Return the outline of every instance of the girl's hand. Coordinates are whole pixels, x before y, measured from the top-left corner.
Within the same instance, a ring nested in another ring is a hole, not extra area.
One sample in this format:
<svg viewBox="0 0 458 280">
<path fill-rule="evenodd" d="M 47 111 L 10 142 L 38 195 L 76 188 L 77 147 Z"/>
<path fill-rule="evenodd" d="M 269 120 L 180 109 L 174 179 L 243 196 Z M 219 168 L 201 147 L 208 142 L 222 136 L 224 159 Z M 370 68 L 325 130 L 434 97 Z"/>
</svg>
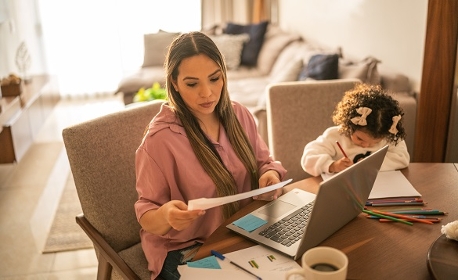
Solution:
<svg viewBox="0 0 458 280">
<path fill-rule="evenodd" d="M 187 206 L 184 202 L 177 200 L 173 200 L 163 205 L 164 209 L 165 218 L 168 224 L 174 229 L 178 231 L 184 230 L 190 226 L 194 220 L 201 216 L 205 214 L 205 210 L 194 210 L 188 211 Z"/>
<path fill-rule="evenodd" d="M 348 158 L 346 157 L 344 157 L 332 163 L 329 167 L 329 172 L 332 173 L 337 173 L 345 169 L 353 164 L 351 160 Z"/>
<path fill-rule="evenodd" d="M 274 170 L 270 170 L 261 175 L 259 179 L 259 188 L 261 188 L 279 183 L 280 181 L 280 177 L 277 171 Z M 265 200 L 270 201 L 276 199 L 280 196 L 282 195 L 283 191 L 281 188 L 276 190 L 262 194 L 258 196 L 254 196 L 253 199 L 258 200 Z"/>
</svg>

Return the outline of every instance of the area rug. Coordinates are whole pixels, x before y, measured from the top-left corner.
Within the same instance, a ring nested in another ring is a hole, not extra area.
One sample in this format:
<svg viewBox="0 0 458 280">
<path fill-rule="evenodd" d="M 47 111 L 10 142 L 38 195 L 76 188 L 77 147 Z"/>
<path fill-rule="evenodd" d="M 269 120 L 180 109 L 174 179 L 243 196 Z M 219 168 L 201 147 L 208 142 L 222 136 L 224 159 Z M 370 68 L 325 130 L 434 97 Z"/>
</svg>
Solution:
<svg viewBox="0 0 458 280">
<path fill-rule="evenodd" d="M 52 253 L 75 250 L 93 248 L 93 244 L 89 238 L 75 221 L 75 216 L 81 213 L 82 211 L 78 198 L 72 174 L 70 173 L 61 197 L 47 241 L 43 253 Z"/>
</svg>

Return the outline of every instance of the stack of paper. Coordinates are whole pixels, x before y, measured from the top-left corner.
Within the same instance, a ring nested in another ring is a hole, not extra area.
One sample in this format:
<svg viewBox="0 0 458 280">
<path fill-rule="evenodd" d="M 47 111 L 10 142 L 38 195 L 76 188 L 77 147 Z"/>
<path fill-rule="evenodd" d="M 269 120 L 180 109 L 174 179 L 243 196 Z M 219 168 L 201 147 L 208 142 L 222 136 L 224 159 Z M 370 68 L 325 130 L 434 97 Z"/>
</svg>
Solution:
<svg viewBox="0 0 458 280">
<path fill-rule="evenodd" d="M 395 171 L 380 171 L 378 174 L 372 190 L 369 196 L 369 199 L 394 198 L 392 197 L 421 197 L 421 195 L 413 186 L 402 173 L 402 172 L 397 170 Z M 326 180 L 333 176 L 333 174 L 322 174 L 322 179 Z"/>
<path fill-rule="evenodd" d="M 223 255 L 227 258 L 223 260 L 218 259 L 213 256 L 205 258 L 201 260 L 193 262 L 188 262 L 188 264 L 179 266 L 178 270 L 183 280 L 206 279 L 230 280 L 255 279 L 253 276 L 231 264 L 230 261 L 234 262 L 258 276 L 264 280 L 271 280 L 285 279 L 286 270 L 297 269 L 301 267 L 293 259 L 260 245 L 257 245 L 252 247 Z M 296 278 L 292 277 L 291 279 L 303 279 L 299 276 Z"/>
</svg>

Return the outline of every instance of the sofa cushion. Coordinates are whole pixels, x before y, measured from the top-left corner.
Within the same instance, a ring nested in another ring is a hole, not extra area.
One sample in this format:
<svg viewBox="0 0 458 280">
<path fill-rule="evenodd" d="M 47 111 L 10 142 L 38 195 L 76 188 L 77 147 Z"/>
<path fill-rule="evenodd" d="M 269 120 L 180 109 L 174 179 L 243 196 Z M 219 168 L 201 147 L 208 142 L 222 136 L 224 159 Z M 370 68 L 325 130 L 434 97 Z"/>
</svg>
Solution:
<svg viewBox="0 0 458 280">
<path fill-rule="evenodd" d="M 241 64 L 249 66 L 255 66 L 257 63 L 258 56 L 261 48 L 263 44 L 265 34 L 267 29 L 268 23 L 266 20 L 257 24 L 241 25 L 232 23 L 228 23 L 223 33 L 230 34 L 239 34 L 246 33 L 249 35 L 250 39 L 244 46 L 241 59 Z"/>
<path fill-rule="evenodd" d="M 118 86 L 117 92 L 122 92 L 126 94 L 137 92 L 140 88 L 145 87 L 143 88 L 148 88 L 152 86 L 154 82 L 159 82 L 163 87 L 165 84 L 165 69 L 161 66 L 153 66 L 151 67 L 144 67 L 135 73 L 124 78 L 120 82 Z"/>
<path fill-rule="evenodd" d="M 270 82 L 268 83 L 274 83 L 292 81 L 296 81 L 299 74 L 302 68 L 303 64 L 301 59 L 299 57 L 288 62 L 282 70 L 282 71 L 275 73 L 275 75 L 271 75 L 270 78 Z"/>
<path fill-rule="evenodd" d="M 142 67 L 157 66 L 163 66 L 168 49 L 170 44 L 173 40 L 179 33 L 171 33 L 163 31 L 159 31 L 158 33 L 146 34 L 144 36 L 144 59 Z"/>
<path fill-rule="evenodd" d="M 244 45 L 249 39 L 249 35 L 247 34 L 232 35 L 226 34 L 222 34 L 217 36 L 209 36 L 214 42 L 224 57 L 225 59 L 227 69 L 237 69 L 241 62 L 241 58 L 242 50 Z"/>
<path fill-rule="evenodd" d="M 381 73 L 381 84 L 383 88 L 394 92 L 403 92 L 412 93 L 410 82 L 408 77 L 402 74 L 394 73 Z"/>
<path fill-rule="evenodd" d="M 287 45 L 280 54 L 272 67 L 270 74 L 271 77 L 274 77 L 283 71 L 283 70 L 290 61 L 294 60 L 301 59 L 305 65 L 308 63 L 312 56 L 319 54 L 335 54 L 337 53 L 340 57 L 340 48 L 336 49 L 331 49 L 327 50 L 322 48 L 317 47 L 311 44 L 304 41 L 294 41 Z"/>
<path fill-rule="evenodd" d="M 316 54 L 310 58 L 309 62 L 303 67 L 298 77 L 298 80 L 302 81 L 310 78 L 316 80 L 323 80 L 338 79 L 338 70 L 339 54 Z"/>
<path fill-rule="evenodd" d="M 275 77 L 282 74 L 280 74 L 291 61 L 301 60 L 303 56 L 304 51 L 306 48 L 306 44 L 302 43 L 304 42 L 296 41 L 298 42 L 293 42 L 288 45 L 284 49 L 279 55 L 272 67 L 272 69 L 269 74 L 271 78 Z"/>
<path fill-rule="evenodd" d="M 255 77 L 248 79 L 244 79 L 234 80 L 228 81 L 227 85 L 229 94 L 231 99 L 240 103 L 248 107 L 254 107 L 258 104 L 260 96 L 262 96 L 267 85 L 269 84 L 270 80 L 266 75 L 262 77 Z"/>
<path fill-rule="evenodd" d="M 343 79 L 352 78 L 356 78 L 360 80 L 364 83 L 373 84 L 381 84 L 381 78 L 377 68 L 377 64 L 381 61 L 373 57 L 368 57 L 360 61 L 355 62 L 351 61 L 345 61 L 344 59 L 340 59 L 339 64 L 339 78 Z"/>
<path fill-rule="evenodd" d="M 266 102 L 268 91 L 268 85 L 270 84 L 274 84 L 283 82 L 287 82 L 296 81 L 299 74 L 301 70 L 303 63 L 302 64 L 302 59 L 296 58 L 295 60 L 291 60 L 284 68 L 282 72 L 278 73 L 274 76 L 270 76 L 269 82 L 265 87 L 263 91 L 262 95 L 259 96 L 258 100 L 257 107 L 261 108 L 265 108 L 266 106 Z"/>
<path fill-rule="evenodd" d="M 267 31 L 265 35 L 263 44 L 259 53 L 257 64 L 257 68 L 262 74 L 266 75 L 271 72 L 273 66 L 275 61 L 286 46 L 292 42 L 301 40 L 300 35 L 289 32 L 284 31 L 279 27 L 277 25 L 269 24 Z"/>
</svg>

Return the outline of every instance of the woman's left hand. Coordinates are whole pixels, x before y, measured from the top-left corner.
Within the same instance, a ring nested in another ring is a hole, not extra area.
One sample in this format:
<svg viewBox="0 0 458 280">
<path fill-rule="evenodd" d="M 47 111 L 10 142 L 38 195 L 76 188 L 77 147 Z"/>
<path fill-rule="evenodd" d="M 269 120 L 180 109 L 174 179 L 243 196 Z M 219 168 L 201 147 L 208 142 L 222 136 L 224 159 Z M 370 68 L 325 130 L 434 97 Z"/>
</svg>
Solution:
<svg viewBox="0 0 458 280">
<path fill-rule="evenodd" d="M 280 181 L 278 172 L 274 170 L 270 170 L 261 175 L 259 179 L 259 188 L 261 188 L 279 183 Z M 281 196 L 283 192 L 282 188 L 276 190 L 262 194 L 258 196 L 254 196 L 253 199 L 260 200 L 265 200 L 269 201 L 274 200 Z"/>
</svg>

